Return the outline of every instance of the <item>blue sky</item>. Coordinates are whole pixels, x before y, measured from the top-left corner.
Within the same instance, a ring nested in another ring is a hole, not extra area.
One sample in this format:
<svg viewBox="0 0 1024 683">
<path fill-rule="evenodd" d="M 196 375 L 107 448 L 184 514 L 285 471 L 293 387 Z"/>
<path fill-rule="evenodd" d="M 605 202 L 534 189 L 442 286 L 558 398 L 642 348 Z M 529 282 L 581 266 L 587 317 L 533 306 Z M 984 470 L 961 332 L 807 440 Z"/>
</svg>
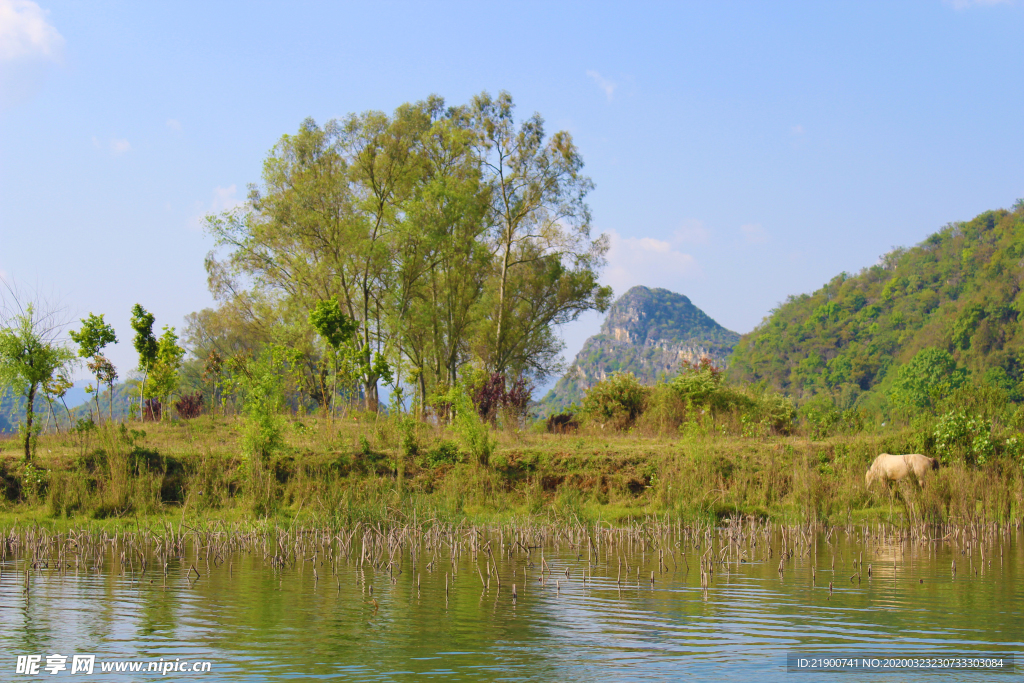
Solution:
<svg viewBox="0 0 1024 683">
<path fill-rule="evenodd" d="M 815 290 L 837 273 L 869 266 L 893 246 L 914 244 L 950 221 L 969 219 L 984 210 L 1010 206 L 1024 194 L 1024 8 L 1020 2 L 928 2 L 308 3 L 134 3 L 0 0 L 0 273 L 21 285 L 60 297 L 75 317 L 104 312 L 123 340 L 110 354 L 123 373 L 136 363 L 130 344 L 129 309 L 137 301 L 180 330 L 185 313 L 210 305 L 202 263 L 212 245 L 199 226 L 203 214 L 230 207 L 260 175 L 261 161 L 277 139 L 310 115 L 321 122 L 353 112 L 383 110 L 436 93 L 457 104 L 482 91 L 510 90 L 523 117 L 538 111 L 550 129 L 571 131 L 597 187 L 589 198 L 596 232 L 608 232 L 613 243 L 603 280 L 619 293 L 638 283 L 684 293 L 720 323 L 746 333 L 788 295 Z M 563 330 L 570 358 L 601 322 L 595 313 Z"/>
</svg>

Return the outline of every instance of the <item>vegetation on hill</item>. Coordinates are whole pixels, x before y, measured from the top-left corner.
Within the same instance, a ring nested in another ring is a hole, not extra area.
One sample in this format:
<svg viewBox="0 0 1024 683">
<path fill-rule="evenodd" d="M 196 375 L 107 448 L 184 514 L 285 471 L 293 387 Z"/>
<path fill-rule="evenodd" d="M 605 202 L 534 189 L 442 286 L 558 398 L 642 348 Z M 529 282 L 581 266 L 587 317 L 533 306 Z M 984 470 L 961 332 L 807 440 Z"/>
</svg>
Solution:
<svg viewBox="0 0 1024 683">
<path fill-rule="evenodd" d="M 804 402 L 813 396 L 826 397 L 839 409 L 859 407 L 888 412 L 910 409 L 935 409 L 936 399 L 965 383 L 999 388 L 1011 402 L 1021 402 L 1024 367 L 1024 293 L 1020 290 L 1024 274 L 1024 200 L 1010 210 L 988 211 L 967 222 L 950 224 L 915 247 L 895 250 L 856 275 L 840 274 L 815 293 L 792 296 L 775 310 L 752 332 L 743 337 L 730 360 L 728 375 L 733 382 L 764 384 Z"/>
</svg>

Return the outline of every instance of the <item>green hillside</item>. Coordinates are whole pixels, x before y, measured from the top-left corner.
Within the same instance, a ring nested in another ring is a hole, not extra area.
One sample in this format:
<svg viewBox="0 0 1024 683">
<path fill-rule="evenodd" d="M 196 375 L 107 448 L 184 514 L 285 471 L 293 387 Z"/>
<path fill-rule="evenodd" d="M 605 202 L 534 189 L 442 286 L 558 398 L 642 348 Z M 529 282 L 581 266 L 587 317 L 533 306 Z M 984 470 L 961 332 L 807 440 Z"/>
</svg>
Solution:
<svg viewBox="0 0 1024 683">
<path fill-rule="evenodd" d="M 70 408 L 70 419 L 64 406 L 59 400 L 54 402 L 52 415 L 44 398 L 38 396 L 35 402 L 35 412 L 41 428 L 52 429 L 55 423 L 62 429 L 66 429 L 74 420 L 94 414 L 95 405 L 93 397 L 82 404 Z M 25 417 L 25 399 L 10 391 L 0 391 L 0 434 L 17 433 Z M 114 406 L 110 407 L 110 391 L 105 389 L 98 397 L 104 418 L 112 414 L 115 420 L 122 420 L 128 417 L 132 391 L 137 383 L 136 379 L 114 385 Z"/>
<path fill-rule="evenodd" d="M 1024 331 L 1020 330 L 1024 301 L 1020 283 L 1024 280 L 1024 201 L 1018 201 L 1013 210 L 988 211 L 967 222 L 950 224 L 911 249 L 897 249 L 857 275 L 841 274 L 813 294 L 793 295 L 739 342 L 729 363 L 729 378 L 741 382 L 761 382 L 799 398 L 828 392 L 847 406 L 880 398 L 893 382 L 898 368 L 928 347 L 951 354 L 957 365 L 971 380 L 999 386 L 1019 401 L 1024 357 Z"/>
</svg>

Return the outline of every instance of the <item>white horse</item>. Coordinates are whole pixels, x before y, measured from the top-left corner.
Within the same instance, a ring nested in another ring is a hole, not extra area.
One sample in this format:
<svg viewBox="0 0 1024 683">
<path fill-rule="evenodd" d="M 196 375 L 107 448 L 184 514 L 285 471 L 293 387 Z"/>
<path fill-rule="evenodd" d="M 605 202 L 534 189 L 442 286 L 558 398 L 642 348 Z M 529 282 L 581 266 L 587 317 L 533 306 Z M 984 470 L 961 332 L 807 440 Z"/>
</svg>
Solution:
<svg viewBox="0 0 1024 683">
<path fill-rule="evenodd" d="M 875 481 L 899 481 L 913 472 L 919 485 L 923 486 L 924 478 L 927 470 L 939 470 L 939 460 L 919 454 L 899 454 L 895 455 L 884 453 L 877 457 L 867 471 L 865 476 L 866 486 L 870 487 Z"/>
</svg>

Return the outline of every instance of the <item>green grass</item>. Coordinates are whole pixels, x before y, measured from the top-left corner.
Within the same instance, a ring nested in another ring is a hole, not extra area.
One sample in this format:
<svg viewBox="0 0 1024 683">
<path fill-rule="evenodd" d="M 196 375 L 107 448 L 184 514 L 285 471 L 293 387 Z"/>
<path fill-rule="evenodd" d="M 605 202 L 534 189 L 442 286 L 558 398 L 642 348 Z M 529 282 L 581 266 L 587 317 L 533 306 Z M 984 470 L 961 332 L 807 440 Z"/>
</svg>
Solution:
<svg viewBox="0 0 1024 683">
<path fill-rule="evenodd" d="M 910 428 L 813 440 L 800 436 L 739 437 L 711 433 L 676 437 L 594 431 L 567 435 L 501 431 L 487 466 L 454 451 L 458 436 L 436 426 L 360 415 L 333 423 L 317 418 L 290 419 L 284 445 L 264 461 L 242 457 L 236 419 L 207 415 L 187 423 L 104 426 L 87 435 L 43 435 L 32 466 L 24 465 L 15 439 L 0 441 L 0 523 L 151 524 L 264 519 L 290 523 L 308 518 L 342 522 L 384 520 L 396 517 L 494 522 L 543 517 L 617 523 L 654 514 L 693 519 L 715 519 L 738 514 L 784 522 L 889 520 L 901 523 L 1018 519 L 1024 510 L 1024 474 L 1019 463 L 1000 459 L 979 468 L 944 467 L 922 490 L 908 481 L 893 487 L 892 496 L 882 487 L 865 490 L 864 471 L 878 452 L 911 452 L 920 439 Z"/>
</svg>

